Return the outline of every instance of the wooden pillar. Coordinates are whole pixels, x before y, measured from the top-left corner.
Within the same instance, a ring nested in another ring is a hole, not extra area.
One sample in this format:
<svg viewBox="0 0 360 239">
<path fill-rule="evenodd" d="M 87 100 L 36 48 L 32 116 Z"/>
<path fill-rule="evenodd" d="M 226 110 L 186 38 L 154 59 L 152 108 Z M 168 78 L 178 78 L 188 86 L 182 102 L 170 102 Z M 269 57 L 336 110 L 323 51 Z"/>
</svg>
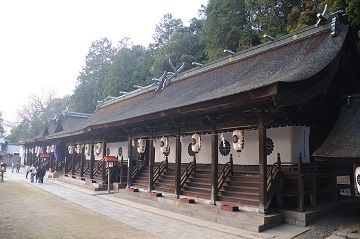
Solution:
<svg viewBox="0 0 360 239">
<path fill-rule="evenodd" d="M 76 158 L 75 153 L 75 145 L 74 147 L 73 154 L 71 156 L 71 174 L 74 175 L 75 171 L 75 156 Z"/>
<path fill-rule="evenodd" d="M 181 193 L 181 148 L 180 135 L 180 131 L 178 128 L 176 136 L 175 161 L 176 165 L 175 184 L 175 194 L 178 199 Z"/>
<path fill-rule="evenodd" d="M 50 152 L 49 155 L 49 172 L 50 172 L 54 171 L 52 170 L 53 164 L 52 152 Z"/>
<path fill-rule="evenodd" d="M 298 165 L 298 200 L 298 211 L 304 211 L 304 178 L 302 174 L 302 156 L 300 152 L 299 156 Z"/>
<path fill-rule="evenodd" d="M 154 159 L 153 154 L 154 150 L 153 143 L 153 132 L 151 132 L 151 136 L 149 142 L 149 148 L 148 152 L 149 152 L 148 160 L 149 166 L 148 183 L 148 190 L 149 192 L 153 190 L 153 183 L 154 174 L 153 176 L 154 170 Z"/>
<path fill-rule="evenodd" d="M 58 169 L 58 162 L 59 160 L 56 156 L 55 158 L 55 171 L 58 171 L 59 167 Z M 54 151 L 54 155 L 55 157 L 55 153 Z"/>
<path fill-rule="evenodd" d="M 120 169 L 119 176 L 119 183 L 122 184 L 123 182 L 123 167 L 124 169 L 123 162 L 123 154 L 120 158 L 120 166 L 119 171 Z"/>
<path fill-rule="evenodd" d="M 106 184 L 108 180 L 107 180 L 105 160 L 102 163 L 101 168 L 102 166 L 102 183 L 105 184 Z M 103 146 L 103 157 L 107 156 L 106 155 L 106 151 L 107 145 L 104 139 Z M 107 172 L 109 175 L 109 171 L 112 169 L 108 168 L 108 172 Z"/>
<path fill-rule="evenodd" d="M 211 185 L 211 204 L 215 205 L 217 200 L 218 192 L 218 136 L 215 125 L 214 124 L 211 133 L 211 166 L 212 170 Z"/>
<path fill-rule="evenodd" d="M 132 151 L 132 147 L 131 138 L 129 135 L 128 140 L 128 165 L 127 170 L 128 168 L 127 173 L 127 188 L 130 188 L 132 185 L 132 176 L 133 166 Z"/>
<path fill-rule="evenodd" d="M 352 197 L 356 196 L 355 195 L 355 186 L 356 188 L 355 179 L 355 175 L 356 165 L 353 165 L 352 168 L 353 169 L 351 174 L 349 175 L 350 177 L 350 192 Z"/>
<path fill-rule="evenodd" d="M 280 208 L 284 207 L 283 206 L 283 194 L 282 196 L 283 188 L 283 182 L 281 174 L 281 160 L 280 153 L 278 153 L 277 156 L 277 161 L 278 173 L 280 174 L 279 181 L 279 187 L 277 191 L 277 206 Z"/>
<path fill-rule="evenodd" d="M 311 192 L 310 199 L 310 203 L 311 207 L 315 208 L 316 206 L 316 173 L 313 173 L 312 178 Z"/>
<path fill-rule="evenodd" d="M 84 169 L 85 157 L 84 152 L 85 154 L 85 150 L 83 146 L 84 145 L 81 145 L 81 149 L 80 162 L 81 166 L 80 164 L 80 177 L 81 179 L 84 175 Z"/>
<path fill-rule="evenodd" d="M 90 179 L 93 179 L 94 177 L 93 173 L 94 173 L 95 156 L 94 151 L 94 142 L 92 139 L 90 149 L 91 156 L 90 154 L 90 169 L 89 167 L 90 172 L 89 170 L 90 175 Z"/>
<path fill-rule="evenodd" d="M 258 129 L 259 137 L 259 174 L 260 182 L 259 201 L 259 205 L 260 211 L 264 213 L 266 208 L 265 209 L 267 197 L 267 163 L 266 142 L 266 129 L 262 121 L 259 125 Z"/>
</svg>

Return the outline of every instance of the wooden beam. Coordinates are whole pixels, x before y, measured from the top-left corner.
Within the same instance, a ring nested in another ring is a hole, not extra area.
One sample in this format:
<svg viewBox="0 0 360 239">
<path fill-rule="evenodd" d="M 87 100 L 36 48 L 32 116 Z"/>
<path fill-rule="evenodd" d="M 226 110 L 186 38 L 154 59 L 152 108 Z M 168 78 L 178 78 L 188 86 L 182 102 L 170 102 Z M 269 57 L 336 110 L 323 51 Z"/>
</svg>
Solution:
<svg viewBox="0 0 360 239">
<path fill-rule="evenodd" d="M 265 213 L 265 208 L 267 196 L 267 164 L 266 143 L 266 128 L 262 122 L 261 122 L 258 127 L 259 139 L 259 175 L 260 181 L 259 202 L 259 207 L 261 212 Z"/>
<path fill-rule="evenodd" d="M 216 126 L 214 123 L 211 133 L 211 167 L 212 171 L 211 184 L 211 204 L 215 205 L 217 200 L 218 192 L 218 135 L 216 130 Z"/>
<path fill-rule="evenodd" d="M 105 184 L 107 183 L 106 172 L 106 168 L 105 161 L 103 161 L 102 166 L 102 183 Z M 105 140 L 103 142 L 103 157 L 106 156 L 106 152 L 107 144 Z M 108 171 L 112 170 L 109 168 L 108 168 Z M 111 172 L 107 172 L 109 173 Z"/>
<path fill-rule="evenodd" d="M 181 193 L 181 147 L 180 136 L 181 138 L 179 127 L 177 130 L 176 138 L 175 159 L 176 166 L 175 185 L 175 194 L 178 199 Z"/>
<path fill-rule="evenodd" d="M 81 144 L 81 149 L 80 162 L 81 166 L 80 167 L 80 177 L 81 179 L 84 175 L 84 171 L 85 155 L 85 147 L 84 149 L 83 144 Z"/>
<path fill-rule="evenodd" d="M 94 174 L 93 176 L 94 170 L 95 157 L 94 146 L 94 142 L 95 141 L 91 140 L 90 153 L 91 151 L 90 162 L 90 170 L 89 168 L 90 172 L 89 170 L 90 175 L 90 179 L 93 179 L 94 177 L 93 178 Z"/>
<path fill-rule="evenodd" d="M 132 150 L 131 138 L 132 137 L 128 136 L 128 158 L 127 175 L 127 188 L 130 188 L 132 185 L 132 173 L 133 167 Z"/>
<path fill-rule="evenodd" d="M 153 138 L 153 133 L 151 130 L 151 135 L 150 137 L 148 147 L 149 145 L 148 154 L 148 163 L 149 167 L 148 182 L 148 190 L 150 193 L 153 189 L 153 184 L 154 174 L 153 176 L 154 168 L 154 155 Z"/>
</svg>

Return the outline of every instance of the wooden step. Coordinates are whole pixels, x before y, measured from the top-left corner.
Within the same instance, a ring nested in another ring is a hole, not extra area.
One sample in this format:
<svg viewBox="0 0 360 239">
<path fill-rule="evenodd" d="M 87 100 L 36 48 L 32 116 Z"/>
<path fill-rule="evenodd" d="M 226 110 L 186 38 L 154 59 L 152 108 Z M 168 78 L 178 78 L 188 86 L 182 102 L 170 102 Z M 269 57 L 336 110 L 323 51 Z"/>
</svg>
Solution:
<svg viewBox="0 0 360 239">
<path fill-rule="evenodd" d="M 211 194 L 211 190 L 210 188 L 206 188 L 198 187 L 188 186 L 187 184 L 183 186 L 182 190 L 187 192 L 191 192 L 205 194 L 209 195 Z"/>
<path fill-rule="evenodd" d="M 211 186 L 212 185 L 208 183 L 204 183 L 196 181 L 188 181 L 187 183 L 186 181 L 186 186 L 200 188 L 210 188 Z"/>
<path fill-rule="evenodd" d="M 242 205 L 249 206 L 259 206 L 259 201 L 254 199 L 242 198 L 237 198 L 226 196 L 218 196 L 218 200 L 221 201 L 235 203 Z"/>
<path fill-rule="evenodd" d="M 242 198 L 253 199 L 258 200 L 259 196 L 259 194 L 258 193 L 242 192 L 233 192 L 223 191 L 219 191 L 219 195 L 221 196 L 225 196 L 237 198 Z"/>
<path fill-rule="evenodd" d="M 223 185 L 222 189 L 225 191 L 234 192 L 244 192 L 259 193 L 259 185 L 257 185 L 253 187 L 238 185 L 234 186 Z"/>
<path fill-rule="evenodd" d="M 181 195 L 197 198 L 208 199 L 210 199 L 210 194 L 206 193 L 202 193 L 186 191 L 182 190 L 181 193 Z"/>
</svg>

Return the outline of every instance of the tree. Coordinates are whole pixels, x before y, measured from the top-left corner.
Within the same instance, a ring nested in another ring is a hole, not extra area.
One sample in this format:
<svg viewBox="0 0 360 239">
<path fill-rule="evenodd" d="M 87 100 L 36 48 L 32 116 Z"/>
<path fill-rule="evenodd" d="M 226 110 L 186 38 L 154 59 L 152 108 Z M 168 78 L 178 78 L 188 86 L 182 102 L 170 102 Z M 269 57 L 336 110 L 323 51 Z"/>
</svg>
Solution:
<svg viewBox="0 0 360 239">
<path fill-rule="evenodd" d="M 167 43 L 160 47 L 156 55 L 154 63 L 152 67 L 152 71 L 154 75 L 159 76 L 165 71 L 172 71 L 172 70 L 169 64 L 169 58 L 174 65 L 180 66 L 184 61 L 186 64 L 185 70 L 193 67 L 192 66 L 191 63 L 195 61 L 198 62 L 203 62 L 205 58 L 204 51 L 204 45 L 197 34 L 193 34 L 190 30 L 188 31 L 179 31 L 173 34 Z"/>
<path fill-rule="evenodd" d="M 111 42 L 106 38 L 101 39 L 93 42 L 86 57 L 85 65 L 78 77 L 78 81 L 74 93 L 72 97 L 75 104 L 73 109 L 80 112 L 91 113 L 94 111 L 97 104 L 97 100 L 104 98 L 103 82 L 108 74 L 109 68 L 113 60 L 114 56 L 116 52 L 116 48 L 113 47 Z"/>
<path fill-rule="evenodd" d="M 103 83 L 103 87 L 105 95 L 118 96 L 120 93 L 120 91 L 131 91 L 135 90 L 134 85 L 140 85 L 149 84 L 151 81 L 151 77 L 150 68 L 153 62 L 153 57 L 150 50 L 145 49 L 144 47 L 139 45 L 131 46 L 128 44 L 120 44 L 120 48 L 117 52 L 112 63 L 109 68 L 108 74 L 106 78 Z"/>
<path fill-rule="evenodd" d="M 54 92 L 49 92 L 44 95 L 34 95 L 30 96 L 28 104 L 24 105 L 22 109 L 18 113 L 18 123 L 11 129 L 10 134 L 7 138 L 8 138 L 10 142 L 17 143 L 21 139 L 28 139 L 42 134 L 48 120 L 52 118 L 56 115 L 62 112 L 67 107 L 71 106 L 71 97 L 67 96 L 62 98 L 54 98 Z"/>
<path fill-rule="evenodd" d="M 155 32 L 154 34 L 155 46 L 158 47 L 165 43 L 169 40 L 173 33 L 183 28 L 183 24 L 181 19 L 175 18 L 173 18 L 172 14 L 168 14 L 170 13 L 164 15 L 160 22 L 156 26 Z"/>
<path fill-rule="evenodd" d="M 242 31 L 246 29 L 247 22 L 246 19 L 246 15 L 245 0 L 210 0 L 206 9 L 206 19 L 204 23 L 202 38 L 205 44 L 205 51 L 210 61 L 225 55 L 222 50 L 227 49 L 232 51 L 236 51 L 240 48 L 239 41 Z"/>
<path fill-rule="evenodd" d="M 0 136 L 2 136 L 3 135 L 5 131 L 4 127 L 3 123 L 4 125 L 4 121 L 2 116 L 2 112 L 0 110 Z"/>
</svg>

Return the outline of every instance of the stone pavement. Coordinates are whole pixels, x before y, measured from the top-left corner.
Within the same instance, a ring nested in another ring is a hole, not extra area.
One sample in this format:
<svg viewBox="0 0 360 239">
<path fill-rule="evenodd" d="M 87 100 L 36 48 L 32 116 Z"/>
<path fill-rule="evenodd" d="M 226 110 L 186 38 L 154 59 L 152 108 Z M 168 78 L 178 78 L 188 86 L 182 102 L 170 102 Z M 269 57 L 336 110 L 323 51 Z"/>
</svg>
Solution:
<svg viewBox="0 0 360 239">
<path fill-rule="evenodd" d="M 81 188 L 77 186 L 64 183 L 55 179 L 46 179 L 44 184 L 33 183 L 32 185 L 96 212 L 106 216 L 112 219 L 148 233 L 157 237 L 162 238 L 220 238 L 224 239 L 237 238 L 247 238 L 251 239 L 266 238 L 291 238 L 307 230 L 307 228 L 290 225 L 285 224 L 262 233 L 257 233 L 201 220 L 177 214 L 116 198 L 104 192 L 96 192 Z M 30 183 L 29 180 L 25 180 L 25 174 L 7 173 L 5 180 L 21 180 Z"/>
<path fill-rule="evenodd" d="M 353 239 L 360 239 L 360 224 L 357 224 L 342 230 L 339 230 L 333 233 L 334 234 L 326 239 L 346 239 L 344 238 Z"/>
</svg>

